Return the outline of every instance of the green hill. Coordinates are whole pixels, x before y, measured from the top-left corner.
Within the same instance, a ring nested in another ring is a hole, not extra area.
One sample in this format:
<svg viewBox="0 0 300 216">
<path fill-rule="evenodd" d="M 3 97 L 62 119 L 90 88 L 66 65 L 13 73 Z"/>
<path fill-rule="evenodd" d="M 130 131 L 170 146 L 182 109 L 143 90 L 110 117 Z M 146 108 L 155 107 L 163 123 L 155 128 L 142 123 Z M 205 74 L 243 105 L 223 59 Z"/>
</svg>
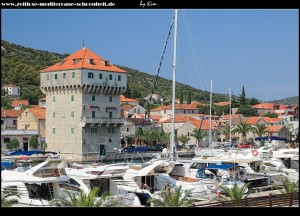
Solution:
<svg viewBox="0 0 300 216">
<path fill-rule="evenodd" d="M 1 85 L 12 83 L 21 87 L 21 98 L 29 100 L 30 104 L 38 104 L 38 99 L 44 97 L 42 93 L 39 89 L 40 80 L 39 71 L 56 63 L 61 59 L 65 58 L 68 54 L 50 53 L 52 52 L 38 50 L 30 48 L 27 48 L 1 40 Z M 117 65 L 128 72 L 128 85 L 130 97 L 140 100 L 142 104 L 144 103 L 143 98 L 150 94 L 151 92 L 154 76 L 148 74 L 128 67 Z M 188 101 L 188 95 L 190 92 L 191 100 L 196 100 L 205 103 L 209 103 L 209 92 L 200 90 L 184 84 L 177 82 L 176 91 L 177 98 L 180 98 L 180 91 L 182 91 L 184 101 Z M 171 98 L 171 93 L 172 81 L 159 77 L 154 92 L 160 95 L 167 100 Z M 228 101 L 228 95 L 218 94 L 213 94 L 213 102 Z"/>
<path fill-rule="evenodd" d="M 279 104 L 290 105 L 299 106 L 299 96 L 293 96 L 295 97 L 291 97 L 283 99 L 277 100 L 269 101 L 269 103 L 275 103 Z"/>
</svg>

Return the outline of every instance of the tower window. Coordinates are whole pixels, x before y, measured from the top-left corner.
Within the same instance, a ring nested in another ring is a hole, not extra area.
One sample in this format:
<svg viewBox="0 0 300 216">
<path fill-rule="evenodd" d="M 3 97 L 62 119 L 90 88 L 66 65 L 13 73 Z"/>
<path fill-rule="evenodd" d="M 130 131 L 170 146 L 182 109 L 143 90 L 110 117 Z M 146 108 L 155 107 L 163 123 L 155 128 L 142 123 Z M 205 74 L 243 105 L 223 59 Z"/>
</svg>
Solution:
<svg viewBox="0 0 300 216">
<path fill-rule="evenodd" d="M 71 95 L 71 101 L 74 101 L 74 95 Z"/>
<path fill-rule="evenodd" d="M 95 95 L 92 95 L 92 101 L 95 101 Z"/>
<path fill-rule="evenodd" d="M 109 118 L 112 118 L 113 117 L 113 113 L 111 112 L 109 112 Z"/>
<path fill-rule="evenodd" d="M 109 96 L 109 102 L 112 102 L 112 96 Z"/>
<path fill-rule="evenodd" d="M 113 134 L 115 132 L 113 127 L 109 127 L 108 129 L 108 133 L 111 134 Z"/>
<path fill-rule="evenodd" d="M 49 74 L 46 75 L 46 80 L 49 80 Z"/>
<path fill-rule="evenodd" d="M 74 111 L 71 111 L 71 117 L 74 117 Z"/>
<path fill-rule="evenodd" d="M 88 78 L 94 78 L 94 74 L 91 72 L 88 73 Z"/>
<path fill-rule="evenodd" d="M 75 72 L 72 72 L 72 78 L 75 78 Z"/>
<path fill-rule="evenodd" d="M 97 128 L 91 128 L 91 134 L 97 134 Z"/>
<path fill-rule="evenodd" d="M 103 77 L 101 73 L 99 75 L 99 79 L 102 79 Z"/>
<path fill-rule="evenodd" d="M 74 134 L 74 128 L 71 128 L 71 134 Z"/>
<path fill-rule="evenodd" d="M 54 74 L 54 79 L 57 80 L 58 78 L 58 74 Z"/>
<path fill-rule="evenodd" d="M 53 112 L 53 117 L 54 119 L 56 115 L 55 114 L 57 113 Z"/>
<path fill-rule="evenodd" d="M 53 102 L 56 102 L 55 96 L 53 96 Z"/>
<path fill-rule="evenodd" d="M 118 75 L 118 81 L 121 81 L 121 75 Z"/>
<path fill-rule="evenodd" d="M 63 73 L 63 77 L 65 80 L 66 76 L 66 73 Z"/>
<path fill-rule="evenodd" d="M 109 80 L 112 80 L 112 74 L 109 74 Z"/>
<path fill-rule="evenodd" d="M 55 134 L 55 130 L 56 132 L 55 128 L 52 128 L 52 133 Z"/>
</svg>

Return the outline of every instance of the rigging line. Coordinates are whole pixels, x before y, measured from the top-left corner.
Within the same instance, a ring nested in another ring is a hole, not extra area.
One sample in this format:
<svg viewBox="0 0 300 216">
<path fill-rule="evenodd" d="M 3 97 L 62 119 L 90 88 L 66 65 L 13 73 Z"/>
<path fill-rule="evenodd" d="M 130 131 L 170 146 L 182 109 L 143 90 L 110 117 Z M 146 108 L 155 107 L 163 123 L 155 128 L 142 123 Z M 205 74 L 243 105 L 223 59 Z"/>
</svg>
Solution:
<svg viewBox="0 0 300 216">
<path fill-rule="evenodd" d="M 199 59 L 201 58 L 199 57 L 195 43 L 195 40 L 194 40 L 192 35 L 190 26 L 188 21 L 187 20 L 185 13 L 184 12 L 183 16 L 186 29 L 189 43 L 190 47 L 190 48 L 192 51 L 192 55 L 195 62 L 196 69 L 199 81 L 200 81 L 201 87 L 202 85 L 205 90 L 205 85 L 207 90 L 208 88 L 207 82 L 205 82 L 206 79 L 205 76 L 203 68 Z M 203 73 L 201 73 L 204 78 L 204 84 L 203 85 L 202 80 L 199 71 L 201 72 Z M 199 69 L 200 67 L 200 71 Z M 203 91 L 204 93 L 204 90 Z"/>
<path fill-rule="evenodd" d="M 159 74 L 163 60 L 164 56 L 166 50 L 170 35 L 171 35 L 171 31 L 173 27 L 174 20 L 175 14 L 172 19 L 171 25 L 169 30 L 165 44 L 160 61 L 158 68 L 157 74 L 156 75 L 153 81 L 152 86 L 151 93 L 149 99 L 146 103 L 146 106 L 147 110 L 145 114 L 143 124 L 142 122 L 142 126 L 141 130 L 144 126 L 145 120 L 147 120 L 147 114 L 148 116 L 148 121 L 150 118 L 150 109 L 149 102 L 151 102 L 154 91 Z"/>
</svg>

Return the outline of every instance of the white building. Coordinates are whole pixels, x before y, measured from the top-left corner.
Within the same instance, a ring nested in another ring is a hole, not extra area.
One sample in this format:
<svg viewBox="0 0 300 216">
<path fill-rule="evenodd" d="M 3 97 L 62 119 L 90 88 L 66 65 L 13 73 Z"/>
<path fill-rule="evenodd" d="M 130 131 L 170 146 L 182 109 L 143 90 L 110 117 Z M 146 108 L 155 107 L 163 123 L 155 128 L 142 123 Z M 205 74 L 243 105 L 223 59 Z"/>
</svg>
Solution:
<svg viewBox="0 0 300 216">
<path fill-rule="evenodd" d="M 4 94 L 10 97 L 19 97 L 20 95 L 20 87 L 17 86 L 13 84 L 6 84 L 8 85 L 4 85 L 2 88 L 5 92 L 6 90 L 6 94 Z"/>
</svg>

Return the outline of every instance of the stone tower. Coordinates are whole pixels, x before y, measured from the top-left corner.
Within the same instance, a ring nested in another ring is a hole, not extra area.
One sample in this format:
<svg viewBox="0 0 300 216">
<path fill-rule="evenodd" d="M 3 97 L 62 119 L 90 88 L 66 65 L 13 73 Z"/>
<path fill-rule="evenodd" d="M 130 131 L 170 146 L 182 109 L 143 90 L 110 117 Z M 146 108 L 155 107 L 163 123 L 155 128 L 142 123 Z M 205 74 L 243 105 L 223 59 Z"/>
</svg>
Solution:
<svg viewBox="0 0 300 216">
<path fill-rule="evenodd" d="M 118 148 L 120 144 L 120 126 L 123 122 L 120 110 L 120 94 L 126 91 L 127 83 L 127 75 L 125 71 L 115 66 L 108 61 L 97 55 L 86 48 L 84 48 L 67 57 L 58 63 L 41 71 L 40 76 L 40 88 L 46 96 L 47 105 L 46 110 L 46 136 L 47 150 L 52 151 L 59 152 L 61 156 L 67 158 L 72 157 L 72 161 L 84 161 L 99 160 L 100 156 L 104 156 L 108 153 L 117 151 L 113 148 Z"/>
</svg>

